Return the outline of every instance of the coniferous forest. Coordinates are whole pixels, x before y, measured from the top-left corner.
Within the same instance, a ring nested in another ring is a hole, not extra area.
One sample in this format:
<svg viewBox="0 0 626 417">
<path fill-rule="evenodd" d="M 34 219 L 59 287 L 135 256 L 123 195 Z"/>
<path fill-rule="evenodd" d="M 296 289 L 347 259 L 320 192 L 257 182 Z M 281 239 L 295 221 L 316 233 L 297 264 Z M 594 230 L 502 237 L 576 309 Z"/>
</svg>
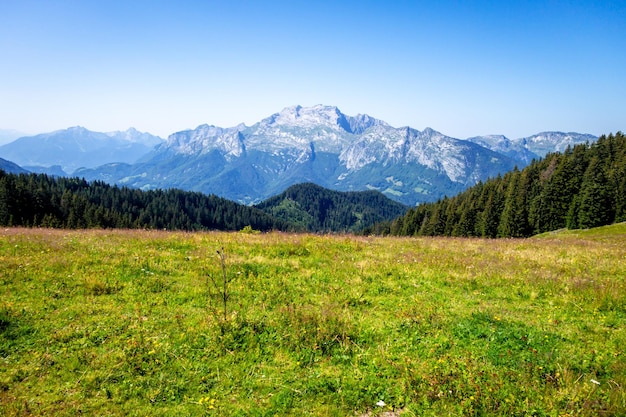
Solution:
<svg viewBox="0 0 626 417">
<path fill-rule="evenodd" d="M 313 183 L 305 183 L 292 186 L 279 195 L 270 198 L 255 206 L 283 221 L 292 223 L 299 229 L 311 232 L 327 232 L 331 231 L 352 232 L 359 232 L 368 225 L 372 225 L 387 219 L 393 219 L 407 212 L 408 207 L 398 202 L 391 200 L 378 191 L 340 192 L 326 189 Z"/>
<path fill-rule="evenodd" d="M 516 169 L 502 176 L 480 183 L 456 196 L 416 207 L 392 222 L 380 223 L 366 231 L 370 233 L 409 236 L 431 236 L 496 237 L 523 237 L 564 228 L 579 229 L 596 227 L 626 220 L 626 138 L 622 132 L 604 135 L 592 144 L 584 144 L 569 148 L 564 153 L 553 153 L 533 162 L 523 170 Z"/>
<path fill-rule="evenodd" d="M 355 232 L 381 221 L 390 220 L 406 212 L 407 207 L 389 199 L 379 192 L 372 191 L 358 192 L 341 192 L 329 190 L 310 184 L 295 185 L 280 195 L 271 198 L 256 206 L 247 206 L 217 196 L 175 189 L 146 191 L 125 187 L 112 186 L 100 181 L 90 182 L 77 178 L 54 177 L 43 174 L 8 174 L 0 169 L 0 226 L 46 227 L 75 229 L 92 228 L 131 228 L 181 230 L 189 231 L 204 230 L 241 230 L 246 227 L 261 231 Z"/>
<path fill-rule="evenodd" d="M 289 230 L 289 225 L 255 208 L 239 204 L 213 195 L 182 191 L 178 189 L 146 191 L 124 187 L 112 186 L 100 181 L 90 182 L 75 178 L 55 178 L 42 174 L 8 174 L 0 170 L 0 225 L 13 226 L 66 228 L 139 228 L 181 230 L 239 230 L 247 226 L 263 231 L 274 230 Z"/>
</svg>

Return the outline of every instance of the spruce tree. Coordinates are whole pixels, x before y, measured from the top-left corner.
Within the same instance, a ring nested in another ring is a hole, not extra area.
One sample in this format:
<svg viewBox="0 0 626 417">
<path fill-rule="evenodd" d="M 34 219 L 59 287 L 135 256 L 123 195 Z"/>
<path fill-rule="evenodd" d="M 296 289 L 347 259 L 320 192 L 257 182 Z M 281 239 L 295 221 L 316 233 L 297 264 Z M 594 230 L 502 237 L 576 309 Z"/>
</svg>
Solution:
<svg viewBox="0 0 626 417">
<path fill-rule="evenodd" d="M 494 238 L 497 236 L 500 219 L 504 204 L 504 185 L 502 179 L 499 178 L 498 180 L 493 182 L 493 184 L 488 184 L 488 187 L 485 187 L 488 191 L 487 197 L 483 211 L 479 216 L 479 229 L 481 237 Z"/>
<path fill-rule="evenodd" d="M 578 228 L 590 228 L 609 224 L 613 219 L 612 207 L 608 182 L 603 164 L 598 156 L 593 156 L 583 178 L 579 199 L 579 204 L 577 216 L 578 224 Z"/>
<path fill-rule="evenodd" d="M 508 181 L 506 192 L 506 196 L 498 228 L 498 237 L 518 237 L 517 212 L 516 205 L 520 188 L 519 184 L 520 182 L 520 173 L 516 168 L 511 175 L 507 175 Z"/>
</svg>

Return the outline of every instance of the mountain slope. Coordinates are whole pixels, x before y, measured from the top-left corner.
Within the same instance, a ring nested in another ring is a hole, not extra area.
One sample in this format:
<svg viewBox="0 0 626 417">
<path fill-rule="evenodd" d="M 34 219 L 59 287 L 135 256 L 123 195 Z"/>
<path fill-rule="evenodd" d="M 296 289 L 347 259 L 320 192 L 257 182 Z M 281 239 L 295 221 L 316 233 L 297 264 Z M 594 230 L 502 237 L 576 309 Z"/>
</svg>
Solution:
<svg viewBox="0 0 626 417">
<path fill-rule="evenodd" d="M 60 166 L 64 173 L 71 173 L 81 167 L 95 167 L 112 162 L 134 163 L 141 157 L 146 154 L 156 145 L 162 142 L 161 138 L 145 133 L 139 132 L 132 128 L 122 132 L 103 133 L 90 131 L 82 127 L 73 127 L 67 129 L 39 135 L 19 138 L 8 144 L 0 146 L 0 157 L 13 161 L 23 167 L 27 167 L 34 171 L 42 171 L 53 166 Z"/>
<path fill-rule="evenodd" d="M 18 165 L 10 161 L 0 158 L 0 170 L 2 170 L 8 173 L 17 174 L 24 174 L 29 172 Z"/>
<path fill-rule="evenodd" d="M 111 165 L 90 169 L 79 170 L 74 173 L 91 180 L 103 180 L 145 189 L 178 187 L 189 190 L 213 193 L 244 203 L 256 203 L 279 193 L 293 184 L 312 182 L 329 189 L 345 191 L 377 190 L 402 203 L 412 205 L 457 193 L 480 180 L 511 170 L 517 162 L 505 156 L 470 142 L 448 137 L 431 129 L 420 131 L 407 127 L 395 128 L 382 121 L 366 115 L 348 116 L 335 107 L 318 105 L 311 107 L 292 106 L 272 115 L 249 127 L 242 124 L 231 128 L 202 125 L 195 129 L 175 133 L 138 163 L 128 166 Z"/>
<path fill-rule="evenodd" d="M 16 175 L 0 170 L 0 226 L 13 226 L 71 228 L 139 228 L 180 230 L 240 230 L 247 226 L 257 230 L 295 230 L 289 223 L 278 220 L 259 209 L 243 205 L 212 195 L 181 191 L 176 189 L 143 191 L 126 187 L 116 187 L 100 182 L 88 182 L 82 179 L 61 177 L 56 178 L 40 174 Z"/>
<path fill-rule="evenodd" d="M 566 133 L 562 132 L 543 132 L 524 138 L 517 139 L 516 142 L 525 148 L 541 157 L 546 155 L 551 152 L 564 152 L 568 147 L 572 147 L 576 145 L 595 142 L 598 138 L 592 135 L 586 134 L 582 134 L 571 132 Z"/>
<path fill-rule="evenodd" d="M 512 140 L 502 135 L 490 135 L 473 137 L 466 139 L 469 141 L 507 156 L 519 162 L 519 166 L 523 167 L 527 165 L 534 159 L 538 159 L 551 152 L 563 152 L 569 147 L 581 144 L 594 142 L 598 137 L 587 134 L 556 132 L 542 132 L 532 136 Z"/>
<path fill-rule="evenodd" d="M 374 191 L 352 192 L 339 192 L 326 189 L 311 183 L 293 185 L 279 195 L 273 197 L 255 206 L 269 214 L 279 219 L 312 232 L 355 232 L 379 222 L 395 218 L 405 213 L 409 207 L 389 199 L 379 192 Z"/>
<path fill-rule="evenodd" d="M 550 153 L 544 158 L 535 161 L 522 170 L 514 170 L 504 175 L 476 185 L 453 197 L 415 207 L 389 225 L 378 225 L 371 229 L 381 233 L 389 232 L 399 235 L 431 235 L 497 237 L 523 237 L 567 227 L 572 229 L 596 227 L 626 220 L 626 136 L 619 132 L 614 135 L 602 136 L 593 144 L 579 144 L 561 153 Z"/>
</svg>

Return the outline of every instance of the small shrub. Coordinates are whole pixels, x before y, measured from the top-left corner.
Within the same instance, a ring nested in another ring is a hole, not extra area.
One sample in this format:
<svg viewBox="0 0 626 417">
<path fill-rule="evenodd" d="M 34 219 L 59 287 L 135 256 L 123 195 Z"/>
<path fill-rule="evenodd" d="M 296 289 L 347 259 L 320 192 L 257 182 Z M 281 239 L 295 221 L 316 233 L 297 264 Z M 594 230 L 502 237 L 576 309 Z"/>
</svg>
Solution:
<svg viewBox="0 0 626 417">
<path fill-rule="evenodd" d="M 248 225 L 241 229 L 241 231 L 239 232 L 246 234 L 259 234 L 262 233 L 258 230 L 253 229 L 252 226 Z"/>
</svg>

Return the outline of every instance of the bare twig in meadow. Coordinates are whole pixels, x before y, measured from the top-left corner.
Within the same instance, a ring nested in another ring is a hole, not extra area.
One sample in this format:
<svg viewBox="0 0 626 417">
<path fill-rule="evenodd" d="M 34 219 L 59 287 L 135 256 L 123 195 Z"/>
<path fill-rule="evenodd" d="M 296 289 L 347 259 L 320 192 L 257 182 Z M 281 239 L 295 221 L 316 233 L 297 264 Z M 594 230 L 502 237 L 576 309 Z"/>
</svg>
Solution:
<svg viewBox="0 0 626 417">
<path fill-rule="evenodd" d="M 219 279 L 216 279 L 212 274 L 207 274 L 207 287 L 209 295 L 208 306 L 212 314 L 219 321 L 222 332 L 224 332 L 228 318 L 228 302 L 230 298 L 230 290 L 229 285 L 233 278 L 229 278 L 227 272 L 225 249 L 222 246 L 221 250 L 216 251 L 220 261 L 221 275 Z M 218 298 L 221 303 L 221 309 L 212 305 L 212 298 Z"/>
</svg>

